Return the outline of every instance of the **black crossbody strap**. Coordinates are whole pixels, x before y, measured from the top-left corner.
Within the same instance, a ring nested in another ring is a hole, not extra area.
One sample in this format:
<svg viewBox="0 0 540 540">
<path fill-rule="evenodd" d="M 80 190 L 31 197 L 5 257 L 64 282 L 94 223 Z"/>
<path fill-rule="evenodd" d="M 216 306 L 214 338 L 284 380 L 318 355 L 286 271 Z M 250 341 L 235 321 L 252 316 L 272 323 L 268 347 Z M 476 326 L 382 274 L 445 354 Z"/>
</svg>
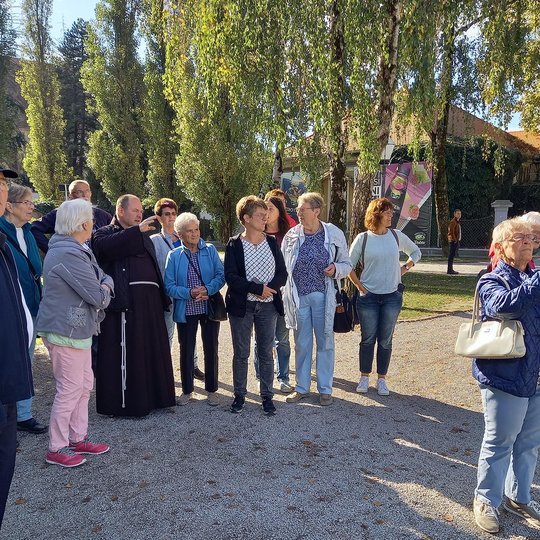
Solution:
<svg viewBox="0 0 540 540">
<path fill-rule="evenodd" d="M 16 243 L 9 237 L 7 237 L 7 240 L 11 246 L 17 250 L 25 259 L 32 274 L 34 279 L 36 282 L 39 280 L 39 276 L 28 257 L 22 250 L 20 246 Z"/>
<path fill-rule="evenodd" d="M 200 279 L 202 284 L 206 287 L 206 285 L 199 270 L 193 263 L 191 259 L 191 254 L 188 254 L 186 251 L 186 255 L 188 259 L 188 263 L 195 271 Z"/>
</svg>

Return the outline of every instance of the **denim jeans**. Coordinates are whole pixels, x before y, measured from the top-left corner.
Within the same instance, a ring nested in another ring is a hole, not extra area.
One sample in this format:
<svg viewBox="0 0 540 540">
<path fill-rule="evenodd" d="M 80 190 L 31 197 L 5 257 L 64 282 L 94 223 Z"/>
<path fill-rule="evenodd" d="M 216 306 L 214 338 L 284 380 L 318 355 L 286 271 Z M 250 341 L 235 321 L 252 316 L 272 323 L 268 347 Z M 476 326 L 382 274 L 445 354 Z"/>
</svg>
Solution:
<svg viewBox="0 0 540 540">
<path fill-rule="evenodd" d="M 276 324 L 275 345 L 277 352 L 277 359 L 276 366 L 277 378 L 279 382 L 289 382 L 289 369 L 291 349 L 289 335 L 289 330 L 286 326 L 285 317 L 278 315 Z M 257 347 L 257 342 L 255 339 L 254 352 L 254 365 L 257 378 L 259 378 L 259 363 Z"/>
<path fill-rule="evenodd" d="M 536 394 L 530 398 L 521 398 L 491 387 L 480 385 L 484 414 L 485 429 L 479 457 L 475 495 L 481 500 L 495 507 L 500 506 L 504 493 L 511 499 L 520 503 L 528 504 L 531 499 L 530 491 L 535 471 L 540 443 L 540 388 L 537 388 Z"/>
<path fill-rule="evenodd" d="M 392 341 L 395 325 L 402 306 L 403 298 L 402 292 L 396 291 L 388 294 L 377 294 L 369 292 L 364 295 L 358 295 L 357 308 L 361 332 L 361 340 L 359 349 L 360 367 L 361 373 L 371 373 L 372 369 L 375 347 L 377 341 L 377 374 L 386 375 L 388 370 L 392 349 Z"/>
<path fill-rule="evenodd" d="M 31 396 L 30 398 L 16 402 L 17 417 L 17 421 L 20 422 L 28 420 L 33 417 L 32 410 L 32 405 L 33 399 Z M 37 334 L 36 327 L 36 321 L 37 317 L 33 317 L 33 334 L 31 342 L 29 348 L 29 354 L 31 362 L 33 362 Z"/>
<path fill-rule="evenodd" d="M 229 316 L 233 347 L 233 383 L 235 396 L 245 396 L 247 392 L 247 383 L 248 365 L 251 343 L 251 334 L 254 327 L 259 361 L 260 381 L 260 396 L 265 397 L 273 397 L 273 350 L 276 327 L 277 313 L 273 302 L 265 302 L 247 301 L 246 313 L 244 317 Z"/>
<path fill-rule="evenodd" d="M 325 294 L 321 292 L 313 292 L 306 295 L 300 296 L 300 304 L 297 314 L 297 327 L 295 334 L 296 380 L 296 391 L 300 393 L 306 393 L 310 392 L 313 345 L 313 334 L 315 334 L 316 344 L 316 365 L 317 391 L 322 394 L 331 394 L 332 390 L 335 355 L 333 336 L 331 347 L 326 349 L 326 337 L 324 332 L 325 324 Z"/>
</svg>

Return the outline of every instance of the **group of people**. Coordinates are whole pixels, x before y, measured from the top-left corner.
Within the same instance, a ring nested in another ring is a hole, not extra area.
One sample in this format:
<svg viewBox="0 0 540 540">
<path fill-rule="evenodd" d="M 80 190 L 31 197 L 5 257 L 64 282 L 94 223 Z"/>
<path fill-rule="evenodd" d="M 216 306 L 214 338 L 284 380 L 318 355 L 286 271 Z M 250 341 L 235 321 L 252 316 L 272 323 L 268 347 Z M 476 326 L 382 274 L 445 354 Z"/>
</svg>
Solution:
<svg viewBox="0 0 540 540">
<path fill-rule="evenodd" d="M 390 227 L 395 206 L 386 197 L 372 200 L 365 215 L 365 230 L 348 245 L 342 230 L 322 220 L 323 197 L 310 191 L 298 197 L 298 224 L 287 214 L 283 191 L 271 190 L 264 199 L 251 195 L 241 198 L 235 210 L 243 231 L 228 241 L 223 263 L 215 247 L 202 240 L 197 215 L 181 211 L 171 198 L 157 201 L 154 216 L 144 219 L 141 201 L 132 194 L 118 198 L 114 217 L 92 206 L 90 186 L 82 179 L 70 184 L 70 199 L 39 221 L 30 224 L 33 207 L 31 191 L 10 181 L 18 175 L 2 168 L 0 178 L 0 264 L 2 295 L 1 346 L 8 360 L 0 372 L 0 519 L 3 513 L 13 470 L 17 429 L 41 434 L 48 428 L 34 418 L 30 409 L 33 390 L 31 364 L 36 335 L 41 336 L 50 356 L 57 389 L 51 411 L 47 463 L 75 468 L 86 461 L 85 455 L 105 454 L 110 447 L 88 436 L 88 404 L 95 377 L 97 413 L 113 416 L 142 416 L 157 408 L 188 405 L 193 398 L 195 378 L 203 379 L 209 406 L 218 405 L 220 320 L 213 312 L 226 283 L 225 303 L 232 336 L 234 397 L 229 411 L 236 414 L 244 410 L 253 334 L 253 356 L 264 414 L 274 415 L 274 372 L 288 403 L 297 403 L 310 395 L 313 356 L 319 404 L 331 405 L 335 354 L 333 328 L 339 282 L 348 277 L 358 290 L 356 304 L 360 325 L 358 393 L 367 393 L 375 360 L 378 395 L 389 395 L 387 376 L 392 350 L 392 337 L 403 300 L 402 276 L 420 260 L 421 251 L 406 235 Z M 489 533 L 499 531 L 499 505 L 540 527 L 540 506 L 529 497 L 540 443 L 539 350 L 537 323 L 540 312 L 540 279 L 531 266 L 532 250 L 540 246 L 540 220 L 523 217 L 501 223 L 492 233 L 496 264 L 479 282 L 483 318 L 519 318 L 525 328 L 526 357 L 512 360 L 475 360 L 472 367 L 482 394 L 485 424 L 473 510 L 477 524 Z M 182 395 L 176 400 L 170 347 L 176 325 L 179 344 Z M 290 329 L 294 337 L 296 379 L 294 387 L 289 379 Z M 197 367 L 197 328 L 201 328 L 205 373 Z M 38 249 L 46 253 L 42 267 Z M 409 257 L 400 264 L 400 251 Z"/>
</svg>

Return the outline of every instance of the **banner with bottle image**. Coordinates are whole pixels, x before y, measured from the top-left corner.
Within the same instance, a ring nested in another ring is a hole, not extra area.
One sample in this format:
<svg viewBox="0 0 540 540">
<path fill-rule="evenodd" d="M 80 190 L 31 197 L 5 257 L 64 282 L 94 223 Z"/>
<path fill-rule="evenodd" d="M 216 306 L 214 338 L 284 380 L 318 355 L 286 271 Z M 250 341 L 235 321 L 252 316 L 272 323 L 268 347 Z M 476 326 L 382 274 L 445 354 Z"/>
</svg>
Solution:
<svg viewBox="0 0 540 540">
<path fill-rule="evenodd" d="M 405 162 L 398 164 L 391 164 L 383 166 L 382 175 L 385 184 L 380 186 L 382 194 L 394 203 L 395 209 L 391 227 L 402 231 L 419 246 L 430 246 L 430 240 L 432 205 L 432 172 L 426 162 Z"/>
</svg>

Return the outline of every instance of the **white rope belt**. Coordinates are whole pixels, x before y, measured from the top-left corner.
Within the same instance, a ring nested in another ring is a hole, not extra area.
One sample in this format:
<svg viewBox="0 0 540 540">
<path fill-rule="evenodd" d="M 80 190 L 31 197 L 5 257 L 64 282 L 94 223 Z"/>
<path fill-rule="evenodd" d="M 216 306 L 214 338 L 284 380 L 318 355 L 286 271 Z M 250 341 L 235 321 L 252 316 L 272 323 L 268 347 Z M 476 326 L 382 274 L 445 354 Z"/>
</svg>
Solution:
<svg viewBox="0 0 540 540">
<path fill-rule="evenodd" d="M 153 285 L 159 288 L 159 284 L 155 282 L 147 281 L 136 281 L 132 282 L 129 282 L 129 285 Z"/>
<path fill-rule="evenodd" d="M 121 312 L 121 369 L 122 391 L 122 408 L 125 408 L 125 395 L 127 375 L 126 352 L 126 333 L 125 329 L 126 323 L 125 312 Z"/>
</svg>

